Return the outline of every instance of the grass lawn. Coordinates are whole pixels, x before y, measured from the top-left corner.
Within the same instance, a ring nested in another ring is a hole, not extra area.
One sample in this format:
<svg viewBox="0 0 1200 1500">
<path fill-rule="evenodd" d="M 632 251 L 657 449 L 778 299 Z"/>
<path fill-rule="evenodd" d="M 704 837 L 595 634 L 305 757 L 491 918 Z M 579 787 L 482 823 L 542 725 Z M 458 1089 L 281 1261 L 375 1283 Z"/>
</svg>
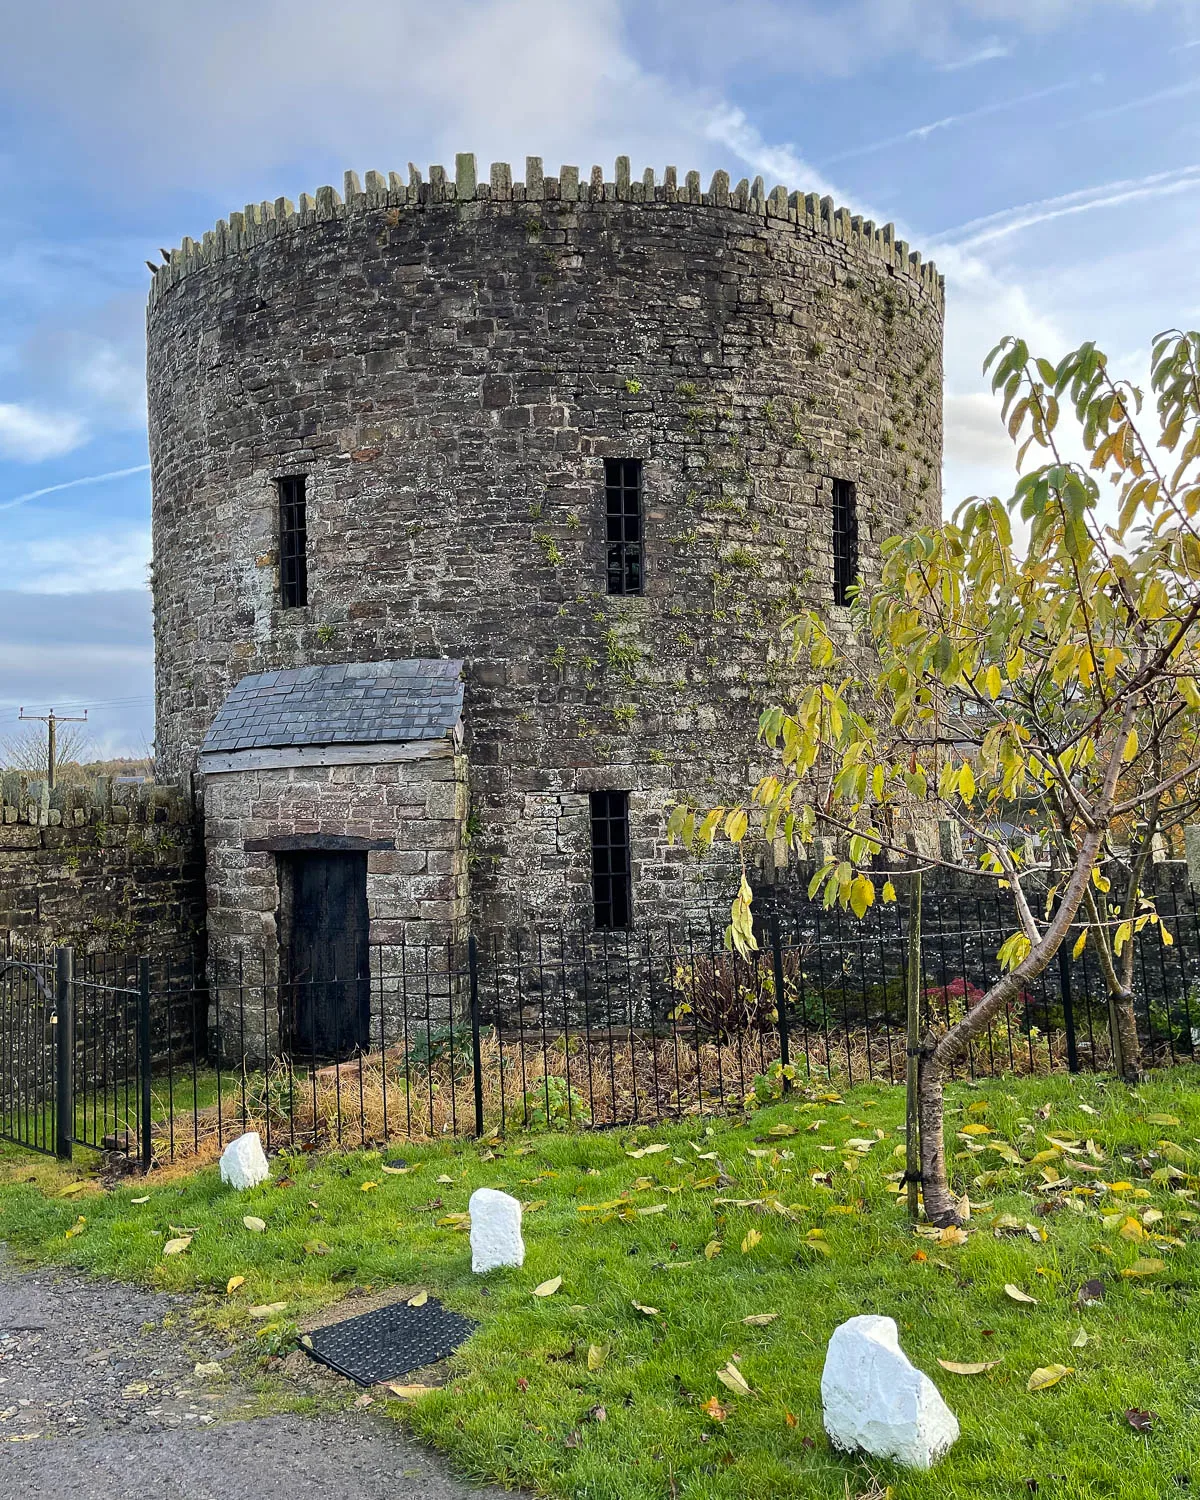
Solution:
<svg viewBox="0 0 1200 1500">
<path fill-rule="evenodd" d="M 297 1319 L 360 1286 L 426 1288 L 479 1322 L 448 1386 L 387 1409 L 448 1454 L 461 1473 L 519 1483 L 546 1494 L 607 1500 L 774 1500 L 778 1497 L 948 1496 L 1164 1497 L 1200 1482 L 1200 1070 L 1181 1067 L 1132 1091 L 1108 1079 L 1056 1077 L 952 1086 L 947 1124 L 955 1174 L 974 1204 L 965 1243 L 945 1243 L 913 1233 L 892 1180 L 901 1171 L 902 1090 L 862 1086 L 841 1097 L 810 1087 L 738 1121 L 390 1148 L 386 1151 L 276 1159 L 276 1181 L 237 1198 L 209 1166 L 189 1177 L 136 1179 L 109 1193 L 92 1184 L 61 1197 L 82 1173 L 9 1151 L 0 1160 L 0 1234 L 18 1254 L 200 1296 L 201 1315 L 262 1350 L 287 1345 Z M 838 1322 L 864 1311 L 894 1316 L 907 1354 L 934 1378 L 962 1423 L 960 1443 L 925 1476 L 833 1454 L 822 1430 L 819 1384 L 826 1342 Z M 526 1266 L 474 1278 L 460 1220 L 473 1187 L 500 1186 L 525 1201 Z M 1056 1363 L 1073 1369 L 1052 1388 L 1029 1393 L 1031 1372 Z M 1076 1290 L 1091 1277 L 1103 1280 L 1103 1302 L 1080 1309 Z M 1000 1363 L 969 1377 L 939 1369 L 937 1360 Z M 754 1393 L 737 1395 L 717 1379 L 731 1361 Z M 1135 1431 L 1125 1413 L 1136 1408 L 1158 1414 L 1148 1433 Z M 163 1257 L 164 1242 L 183 1231 L 194 1236 L 185 1253 Z M 287 1308 L 263 1324 L 248 1308 L 277 1301 Z M 539 1298 L 533 1288 L 561 1275 L 559 1290 Z M 267 1221 L 263 1234 L 244 1228 L 243 1214 Z M 1006 1283 L 1038 1301 L 1012 1301 Z"/>
</svg>

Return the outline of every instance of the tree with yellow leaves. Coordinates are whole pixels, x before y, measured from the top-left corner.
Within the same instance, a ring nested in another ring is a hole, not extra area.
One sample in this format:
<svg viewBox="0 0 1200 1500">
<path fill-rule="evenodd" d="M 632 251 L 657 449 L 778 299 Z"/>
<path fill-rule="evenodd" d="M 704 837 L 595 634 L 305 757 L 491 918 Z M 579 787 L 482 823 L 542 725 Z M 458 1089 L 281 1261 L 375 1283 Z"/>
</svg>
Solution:
<svg viewBox="0 0 1200 1500">
<path fill-rule="evenodd" d="M 949 820 L 965 834 L 973 862 L 916 838 L 922 865 L 990 875 L 1011 898 L 1015 928 L 999 948 L 1001 975 L 981 999 L 947 1030 L 921 1037 L 918 1092 L 925 1213 L 935 1225 L 955 1223 L 959 1209 L 947 1177 L 943 1140 L 943 1080 L 1007 1003 L 1041 974 L 1073 931 L 1097 945 L 1113 999 L 1115 1046 L 1123 1069 L 1137 1068 L 1128 954 L 1138 929 L 1162 927 L 1140 884 L 1152 839 L 1179 808 L 1191 807 L 1200 764 L 1200 333 L 1171 331 L 1153 341 L 1150 416 L 1141 391 L 1110 373 L 1104 353 L 1087 343 L 1055 364 L 1031 356 L 1023 340 L 1008 338 L 987 359 L 1021 466 L 1032 447 L 1045 461 L 1021 476 L 1010 499 L 971 498 L 948 523 L 887 541 L 879 581 L 858 591 L 851 647 L 838 647 L 815 609 L 789 621 L 792 652 L 811 667 L 811 682 L 794 703 L 763 712 L 759 734 L 776 763 L 743 806 L 672 810 L 671 834 L 703 848 L 721 837 L 740 845 L 752 829 L 768 839 L 784 836 L 802 857 L 814 837 L 832 838 L 838 851 L 815 872 L 809 894 L 863 915 L 877 897 L 895 899 L 888 871 L 905 867 L 922 821 Z M 755 946 L 749 884 L 744 878 L 733 904 L 728 942 L 743 952 Z M 1114 500 L 1103 503 L 1097 475 L 1111 480 Z M 1048 883 L 1052 900 L 1032 894 Z"/>
</svg>

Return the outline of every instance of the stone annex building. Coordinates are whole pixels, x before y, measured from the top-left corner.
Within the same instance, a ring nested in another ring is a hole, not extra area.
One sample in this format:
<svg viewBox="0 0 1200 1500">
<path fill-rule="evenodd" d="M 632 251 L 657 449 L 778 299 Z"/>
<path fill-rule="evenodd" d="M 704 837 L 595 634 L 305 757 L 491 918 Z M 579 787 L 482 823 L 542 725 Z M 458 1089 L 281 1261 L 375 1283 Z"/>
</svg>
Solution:
<svg viewBox="0 0 1200 1500">
<path fill-rule="evenodd" d="M 458 156 L 455 173 L 346 176 L 345 191 L 249 206 L 154 269 L 148 316 L 159 776 L 194 781 L 202 799 L 209 953 L 222 958 L 252 946 L 314 971 L 367 933 L 375 943 L 564 923 L 594 931 L 658 923 L 710 903 L 701 865 L 666 839 L 666 808 L 679 796 L 719 801 L 751 774 L 758 713 L 794 685 L 778 633 L 790 612 L 817 601 L 837 620 L 858 575 L 871 576 L 883 537 L 940 515 L 942 284 L 936 270 L 882 229 L 815 198 L 715 174 L 706 192 L 696 174 L 634 177 L 621 157 L 612 180 L 527 159 L 523 182 L 500 163 L 478 182 L 474 156 Z"/>
</svg>

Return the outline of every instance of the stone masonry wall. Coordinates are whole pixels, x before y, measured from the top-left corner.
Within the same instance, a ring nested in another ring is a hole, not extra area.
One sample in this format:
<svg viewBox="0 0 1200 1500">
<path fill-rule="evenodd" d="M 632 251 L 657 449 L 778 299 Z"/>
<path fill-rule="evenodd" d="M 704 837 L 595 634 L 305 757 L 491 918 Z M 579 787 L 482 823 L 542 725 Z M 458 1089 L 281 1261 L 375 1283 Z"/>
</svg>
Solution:
<svg viewBox="0 0 1200 1500">
<path fill-rule="evenodd" d="M 89 786 L 54 788 L 9 772 L 0 777 L 0 932 L 10 931 L 49 943 L 72 943 L 86 952 L 135 952 L 203 964 L 204 903 L 202 831 L 190 796 L 178 786 L 115 785 L 105 778 Z"/>
<path fill-rule="evenodd" d="M 246 851 L 245 842 L 295 835 L 333 834 L 394 842 L 395 848 L 371 850 L 367 856 L 367 890 L 372 944 L 437 944 L 462 936 L 466 905 L 466 850 L 464 839 L 467 794 L 465 757 L 448 754 L 397 763 L 225 772 L 205 777 L 209 949 L 216 970 L 236 965 L 240 953 L 257 974 L 265 952 L 269 984 L 278 980 L 281 898 L 278 854 Z"/>
<path fill-rule="evenodd" d="M 291 665 L 422 656 L 465 657 L 471 805 L 471 906 L 480 933 L 530 922 L 591 922 L 587 795 L 594 788 L 631 792 L 635 920 L 656 922 L 707 901 L 697 865 L 665 839 L 665 805 L 680 795 L 719 802 L 753 775 L 757 715 L 802 680 L 779 646 L 779 626 L 800 605 L 824 604 L 837 625 L 848 615 L 832 603 L 832 482 L 856 482 L 862 573 L 875 574 L 882 538 L 940 514 L 942 290 L 936 272 L 883 231 L 813 198 L 727 180 L 632 180 L 622 157 L 614 181 L 545 176 L 534 158 L 520 184 L 502 163 L 477 184 L 473 157 L 459 157 L 457 177 L 347 179 L 347 203 L 329 188 L 300 203 L 252 206 L 156 270 L 149 309 L 148 364 L 154 520 L 158 746 L 172 775 L 193 767 L 206 729 L 228 690 L 246 673 Z M 605 456 L 645 460 L 645 596 L 612 598 L 605 591 Z M 279 609 L 276 478 L 297 473 L 307 477 L 309 605 Z"/>
</svg>

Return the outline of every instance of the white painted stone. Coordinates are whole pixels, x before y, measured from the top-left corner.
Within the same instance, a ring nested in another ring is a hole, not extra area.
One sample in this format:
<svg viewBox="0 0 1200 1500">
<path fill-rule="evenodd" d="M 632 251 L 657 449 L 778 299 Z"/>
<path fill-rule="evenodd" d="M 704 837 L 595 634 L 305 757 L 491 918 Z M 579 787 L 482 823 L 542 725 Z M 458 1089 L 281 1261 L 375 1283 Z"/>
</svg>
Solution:
<svg viewBox="0 0 1200 1500">
<path fill-rule="evenodd" d="M 474 1273 L 483 1273 L 502 1266 L 520 1267 L 524 1262 L 525 1248 L 521 1232 L 521 1204 L 516 1198 L 494 1189 L 482 1188 L 473 1192 L 469 1202 L 472 1269 Z"/>
<path fill-rule="evenodd" d="M 893 1460 L 910 1467 L 928 1470 L 959 1437 L 959 1424 L 931 1380 L 912 1365 L 899 1347 L 896 1323 L 891 1317 L 865 1315 L 852 1318 L 836 1328 L 829 1342 L 821 1383 L 825 1428 L 835 1449 L 864 1451 L 871 1456 Z"/>
<path fill-rule="evenodd" d="M 253 1131 L 242 1135 L 229 1143 L 225 1148 L 220 1160 L 220 1174 L 222 1181 L 240 1191 L 253 1187 L 269 1178 L 270 1172 L 259 1134 Z"/>
</svg>

